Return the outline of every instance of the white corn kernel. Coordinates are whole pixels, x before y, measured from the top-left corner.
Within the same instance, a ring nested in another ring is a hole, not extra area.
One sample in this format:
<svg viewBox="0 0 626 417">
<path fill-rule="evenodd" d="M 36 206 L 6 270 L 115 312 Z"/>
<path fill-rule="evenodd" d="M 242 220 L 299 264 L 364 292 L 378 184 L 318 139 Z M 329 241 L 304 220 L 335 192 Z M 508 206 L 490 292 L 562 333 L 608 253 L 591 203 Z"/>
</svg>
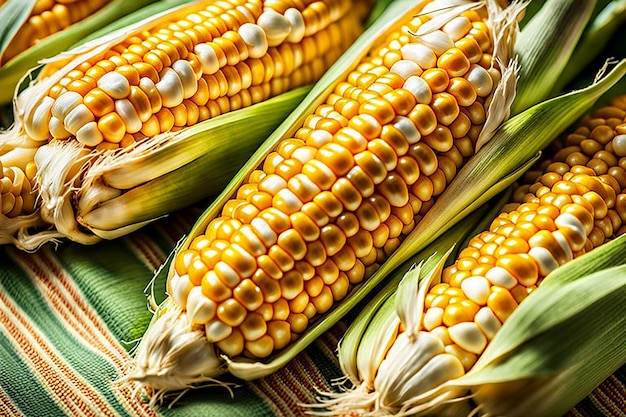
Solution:
<svg viewBox="0 0 626 417">
<path fill-rule="evenodd" d="M 390 72 L 400 75 L 405 80 L 413 76 L 417 76 L 421 75 L 423 71 L 421 67 L 416 63 L 410 60 L 403 59 L 395 62 L 390 68 Z"/>
<path fill-rule="evenodd" d="M 279 190 L 276 196 L 282 200 L 285 204 L 285 209 L 290 213 L 298 211 L 303 205 L 303 203 L 291 190 L 287 188 L 282 188 L 284 189 Z"/>
<path fill-rule="evenodd" d="M 95 121 L 84 124 L 76 133 L 76 139 L 87 146 L 95 146 L 103 141 L 103 137 Z"/>
<path fill-rule="evenodd" d="M 297 43 L 301 42 L 305 34 L 305 25 L 303 17 L 301 13 L 298 9 L 294 8 L 290 8 L 284 11 L 284 16 L 289 22 L 291 30 L 287 38 L 287 42 Z"/>
<path fill-rule="evenodd" d="M 267 53 L 268 47 L 268 41 L 264 30 L 258 25 L 251 23 L 244 23 L 238 30 L 238 32 L 247 46 L 250 59 L 251 58 L 261 58 Z"/>
<path fill-rule="evenodd" d="M 585 227 L 582 223 L 577 217 L 570 213 L 562 213 L 556 218 L 554 222 L 556 226 L 560 229 L 570 229 L 574 231 L 579 236 L 578 243 L 570 241 L 569 242 L 573 251 L 577 251 L 583 248 L 587 238 Z"/>
<path fill-rule="evenodd" d="M 194 52 L 198 58 L 202 66 L 202 70 L 203 74 L 212 75 L 220 69 L 218 58 L 213 48 L 205 43 L 200 43 L 194 47 Z"/>
<path fill-rule="evenodd" d="M 570 245 L 565 236 L 562 232 L 557 229 L 551 233 L 565 253 L 565 260 L 563 261 L 568 261 L 573 259 L 573 253 Z"/>
<path fill-rule="evenodd" d="M 66 130 L 63 124 L 63 120 L 53 116 L 50 119 L 48 127 L 49 131 L 53 138 L 66 138 L 72 135 Z"/>
<path fill-rule="evenodd" d="M 534 247 L 529 250 L 529 255 L 537 262 L 539 269 L 540 273 L 544 276 L 548 275 L 550 272 L 558 267 L 558 263 L 553 256 L 550 251 L 542 247 Z"/>
<path fill-rule="evenodd" d="M 416 99 L 417 103 L 424 104 L 429 104 L 432 99 L 432 91 L 430 87 L 426 81 L 420 77 L 416 76 L 412 76 L 407 79 L 404 84 L 403 87 L 412 93 Z"/>
<path fill-rule="evenodd" d="M 437 307 L 432 307 L 427 309 L 425 313 L 423 318 L 424 328 L 429 331 L 437 327 L 442 325 L 443 321 L 444 309 Z"/>
<path fill-rule="evenodd" d="M 434 31 L 419 35 L 416 36 L 416 42 L 422 44 L 433 51 L 435 55 L 440 56 L 444 52 L 449 49 L 454 48 L 454 43 L 449 35 L 440 30 Z"/>
<path fill-rule="evenodd" d="M 481 66 L 473 63 L 468 71 L 464 76 L 474 87 L 478 96 L 481 97 L 485 97 L 491 94 L 494 84 L 493 80 L 491 76 L 488 71 Z"/>
<path fill-rule="evenodd" d="M 257 235 L 264 241 L 266 248 L 272 245 L 276 242 L 277 238 L 276 234 L 266 221 L 259 217 L 255 217 L 251 222 L 251 225 L 257 233 Z"/>
<path fill-rule="evenodd" d="M 486 278 L 479 276 L 471 276 L 461 281 L 461 288 L 465 294 L 470 300 L 475 302 L 480 305 L 485 305 L 489 296 L 491 284 Z"/>
<path fill-rule="evenodd" d="M 92 113 L 87 106 L 81 103 L 72 109 L 66 116 L 63 120 L 64 128 L 69 132 L 75 135 L 77 131 L 87 123 L 94 121 L 95 117 Z"/>
<path fill-rule="evenodd" d="M 190 324 L 205 324 L 215 316 L 217 307 L 215 302 L 202 294 L 202 290 L 201 286 L 196 286 L 191 289 L 187 298 L 186 308 L 188 317 L 190 321 Z"/>
<path fill-rule="evenodd" d="M 472 28 L 472 24 L 470 20 L 465 16 L 461 15 L 453 18 L 442 27 L 442 30 L 447 34 L 448 34 L 453 41 L 457 41 L 466 35 Z"/>
<path fill-rule="evenodd" d="M 189 98 L 193 96 L 196 92 L 198 88 L 198 84 L 194 70 L 190 63 L 187 60 L 182 59 L 175 61 L 172 65 L 172 69 L 176 72 L 180 79 L 182 84 L 183 92 L 183 98 Z"/>
<path fill-rule="evenodd" d="M 115 109 L 116 111 L 124 122 L 128 133 L 135 133 L 141 130 L 142 124 L 140 120 L 136 110 L 130 101 L 126 99 L 115 100 Z"/>
<path fill-rule="evenodd" d="M 97 86 L 111 97 L 114 99 L 121 99 L 127 97 L 130 92 L 130 84 L 127 78 L 123 75 L 118 72 L 113 71 L 105 74 L 97 81 Z"/>
<path fill-rule="evenodd" d="M 189 278 L 188 275 L 184 275 L 180 276 L 176 274 L 171 277 L 168 283 L 169 287 L 168 289 L 173 300 L 180 308 L 185 309 L 189 292 L 194 287 Z"/>
<path fill-rule="evenodd" d="M 263 191 L 268 193 L 274 195 L 279 191 L 287 186 L 287 181 L 280 176 L 276 174 L 268 174 L 259 182 L 258 187 L 259 191 Z"/>
<path fill-rule="evenodd" d="M 473 322 L 462 322 L 449 327 L 448 329 L 451 340 L 463 349 L 476 354 L 481 354 L 487 345 L 487 339 L 486 337 L 479 328 L 477 324 Z"/>
<path fill-rule="evenodd" d="M 212 343 L 216 343 L 228 337 L 232 332 L 232 328 L 219 320 L 213 320 L 205 326 L 206 337 L 208 342 Z"/>
<path fill-rule="evenodd" d="M 220 280 L 230 288 L 234 288 L 239 283 L 241 279 L 238 273 L 229 265 L 223 261 L 218 261 L 214 267 L 214 270 L 218 276 Z"/>
<path fill-rule="evenodd" d="M 435 54 L 432 50 L 421 44 L 415 43 L 410 43 L 403 45 L 400 49 L 403 59 L 412 61 L 419 65 L 423 69 L 432 68 L 436 66 L 437 58 Z"/>
<path fill-rule="evenodd" d="M 505 288 L 510 289 L 514 287 L 518 284 L 517 280 L 504 268 L 498 266 L 494 266 L 484 275 L 492 284 L 500 286 Z"/>
<path fill-rule="evenodd" d="M 159 92 L 162 98 L 163 106 L 171 108 L 175 107 L 183 102 L 184 96 L 183 84 L 179 76 L 172 68 L 167 67 L 162 70 L 160 77 L 160 81 L 155 84 L 156 88 Z"/>
<path fill-rule="evenodd" d="M 611 142 L 612 148 L 616 155 L 620 157 L 626 156 L 626 134 L 619 134 L 621 135 L 616 135 L 612 140 Z"/>
<path fill-rule="evenodd" d="M 393 122 L 393 126 L 399 130 L 403 134 L 407 140 L 409 144 L 413 144 L 417 142 L 421 139 L 421 135 L 413 122 L 408 118 L 404 116 L 397 116 Z"/>
<path fill-rule="evenodd" d="M 489 340 L 493 339 L 493 338 L 502 325 L 493 312 L 489 307 L 483 307 L 475 314 L 474 321 Z"/>
<path fill-rule="evenodd" d="M 82 103 L 83 98 L 79 93 L 72 91 L 66 91 L 57 98 L 52 106 L 51 111 L 52 116 L 56 117 L 61 120 L 64 120 L 67 115 L 73 108 Z"/>
<path fill-rule="evenodd" d="M 268 9 L 259 16 L 256 23 L 265 31 L 269 46 L 276 46 L 282 43 L 287 38 L 291 31 L 291 25 L 288 19 L 283 15 L 277 12 L 272 9 Z"/>
<path fill-rule="evenodd" d="M 52 115 L 51 111 L 55 100 L 48 96 L 45 96 L 32 112 L 26 114 L 26 121 L 24 125 L 26 132 L 30 138 L 41 141 L 49 139 L 50 133 L 48 127 Z"/>
<path fill-rule="evenodd" d="M 303 164 L 311 160 L 316 156 L 317 148 L 309 146 L 305 146 L 303 147 L 299 147 L 292 152 L 291 157 L 292 158 L 297 160 Z"/>
</svg>

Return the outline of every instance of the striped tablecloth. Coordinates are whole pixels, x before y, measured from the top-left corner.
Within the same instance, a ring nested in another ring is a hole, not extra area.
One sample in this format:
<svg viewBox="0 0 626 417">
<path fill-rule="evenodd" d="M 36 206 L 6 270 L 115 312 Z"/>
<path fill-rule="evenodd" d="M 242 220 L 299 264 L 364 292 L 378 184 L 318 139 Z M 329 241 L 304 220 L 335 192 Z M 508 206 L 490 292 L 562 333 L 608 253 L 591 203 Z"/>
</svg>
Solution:
<svg viewBox="0 0 626 417">
<path fill-rule="evenodd" d="M 72 416 L 246 416 L 302 416 L 306 411 L 297 404 L 313 402 L 317 390 L 328 391 L 333 389 L 333 381 L 341 375 L 334 351 L 347 323 L 340 323 L 313 344 L 286 367 L 269 377 L 250 383 L 230 379 L 238 385 L 231 393 L 223 387 L 209 387 L 187 393 L 170 408 L 162 407 L 155 411 L 144 402 L 133 398 L 132 387 L 118 385 L 113 382 L 122 375 L 131 357 L 129 353 L 143 333 L 150 319 L 145 290 L 156 269 L 161 265 L 177 240 L 188 230 L 199 212 L 192 209 L 167 218 L 125 238 L 87 247 L 65 242 L 57 246 L 48 245 L 34 254 L 27 254 L 10 247 L 0 247 L 0 415 L 37 417 Z M 622 367 L 589 396 L 568 413 L 567 417 L 582 416 L 626 416 L 626 367 Z M 163 298 L 163 283 L 156 283 L 155 290 L 158 297 Z"/>
</svg>

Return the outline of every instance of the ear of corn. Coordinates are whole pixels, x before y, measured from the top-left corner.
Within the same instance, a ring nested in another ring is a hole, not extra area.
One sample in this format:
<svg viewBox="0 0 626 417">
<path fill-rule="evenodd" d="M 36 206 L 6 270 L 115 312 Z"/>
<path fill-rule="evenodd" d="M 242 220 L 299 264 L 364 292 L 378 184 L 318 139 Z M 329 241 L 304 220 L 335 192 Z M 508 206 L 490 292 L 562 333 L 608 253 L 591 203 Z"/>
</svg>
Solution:
<svg viewBox="0 0 626 417">
<path fill-rule="evenodd" d="M 504 11 L 490 1 L 486 10 L 481 3 L 465 2 L 447 9 L 447 2 L 424 2 L 416 6 L 404 1 L 394 2 L 387 13 L 349 49 L 346 55 L 323 77 L 303 103 L 264 144 L 196 223 L 174 257 L 168 276 L 168 300 L 159 309 L 137 352 L 134 370 L 125 377 L 156 388 L 156 399 L 165 392 L 216 377 L 225 372 L 247 379 L 265 376 L 284 364 L 346 312 L 352 303 L 376 285 L 375 275 L 386 257 L 392 254 L 451 181 L 457 170 L 472 155 L 479 140 L 488 143 L 492 127 L 481 137 L 483 126 L 497 126 L 507 115 L 515 84 L 515 65 L 507 66 L 519 4 Z M 442 89 L 453 78 L 465 75 L 473 67 L 489 85 L 479 82 L 468 91 L 484 91 L 485 97 L 457 92 L 458 100 Z M 499 21 L 496 35 L 483 21 Z M 465 127 L 457 131 L 453 122 L 458 119 Z M 502 43 L 493 48 L 492 39 L 500 39 Z M 343 302 L 352 287 L 359 288 Z M 481 53 L 464 55 L 473 49 Z M 423 69 L 413 59 L 422 61 Z"/>
<path fill-rule="evenodd" d="M 537 412 L 538 398 L 548 403 L 538 415 L 562 415 L 571 400 L 563 400 L 565 388 L 558 386 L 574 373 L 592 372 L 589 366 L 576 366 L 585 350 L 558 349 L 559 354 L 551 354 L 531 366 L 532 362 L 556 344 L 567 345 L 559 335 L 569 335 L 564 329 L 579 323 L 580 314 L 589 319 L 601 309 L 608 315 L 605 302 L 615 296 L 613 289 L 623 296 L 624 279 L 611 283 L 610 290 L 583 292 L 567 302 L 561 290 L 569 294 L 589 287 L 591 277 L 564 289 L 575 278 L 589 273 L 600 265 L 610 266 L 602 254 L 581 270 L 572 275 L 573 266 L 561 272 L 559 267 L 623 234 L 624 207 L 622 203 L 626 186 L 623 166 L 622 131 L 626 121 L 626 99 L 625 95 L 585 119 L 566 139 L 562 149 L 544 164 L 545 170 L 534 182 L 519 187 L 513 194 L 511 204 L 505 205 L 488 230 L 473 237 L 457 257 L 456 262 L 441 273 L 436 271 L 423 275 L 408 273 L 398 288 L 396 299 L 387 301 L 398 308 L 398 313 L 381 308 L 383 317 L 363 316 L 365 321 L 396 321 L 397 332 L 387 339 L 374 327 L 370 329 L 357 318 L 357 333 L 351 339 L 347 354 L 340 354 L 343 367 L 358 388 L 343 394 L 332 395 L 328 402 L 332 413 L 361 410 L 363 415 L 374 415 L 378 412 L 401 415 L 457 415 L 471 411 L 467 389 L 476 390 L 477 412 L 487 415 L 525 415 Z M 595 332 L 605 338 L 616 337 L 602 355 L 619 353 L 618 358 L 607 360 L 591 381 L 608 376 L 624 362 L 623 333 L 610 326 Z M 517 318 L 515 324 L 507 324 L 519 304 L 524 305 L 544 280 L 553 300 L 540 299 L 555 311 L 546 315 L 536 312 Z M 527 406 L 523 398 L 511 402 L 496 400 L 495 395 L 522 387 L 538 387 L 538 397 L 529 392 Z M 379 346 L 389 346 L 384 361 L 358 361 L 361 345 L 366 352 L 374 339 Z M 574 391 L 583 397 L 596 386 L 591 382 L 575 385 Z M 541 349 L 537 338 L 554 340 Z M 564 333 L 551 334 L 547 329 L 562 328 Z M 549 397 L 552 392 L 561 399 L 554 404 Z M 516 350 L 528 352 L 519 357 L 510 356 Z M 549 277 L 552 271 L 564 278 Z M 491 354 L 482 359 L 486 347 Z M 495 336 L 508 327 L 504 336 Z M 607 277 L 618 270 L 605 272 Z"/>
<path fill-rule="evenodd" d="M 369 3 L 352 1 L 275 4 L 249 0 L 238 2 L 199 2 L 174 8 L 87 43 L 47 61 L 36 82 L 17 97 L 15 106 L 16 124 L 0 138 L 1 159 L 6 169 L 13 153 L 21 154 L 14 167 L 30 174 L 28 187 L 38 189 L 36 205 L 9 207 L 10 196 L 1 222 L 2 240 L 31 251 L 50 237 L 51 231 L 28 230 L 44 222 L 56 229 L 56 237 L 66 237 L 85 244 L 122 235 L 153 219 L 215 193 L 235 170 L 299 100 L 302 90 L 271 104 L 274 113 L 269 116 L 251 106 L 292 89 L 315 82 L 360 33 Z M 152 181 L 175 171 L 189 163 L 202 164 L 204 175 L 216 175 L 218 188 L 209 188 L 202 177 L 179 179 L 177 186 L 170 178 L 155 182 L 173 184 L 167 197 L 173 201 L 132 217 L 127 208 L 149 197 L 138 186 L 150 191 Z M 205 143 L 233 128 L 231 140 L 246 139 L 229 151 L 226 137 L 218 139 L 217 152 L 199 162 L 200 157 L 212 148 Z M 222 158 L 236 163 L 225 172 L 215 170 Z M 241 109 L 259 113 L 221 117 Z M 238 150 L 248 151 L 233 161 L 232 154 Z M 200 126 L 190 131 L 184 129 L 196 124 Z"/>
<path fill-rule="evenodd" d="M 0 104 L 8 104 L 12 100 L 14 91 L 25 74 L 38 64 L 40 60 L 50 57 L 70 47 L 95 31 L 151 3 L 157 2 L 170 7 L 181 0 L 170 1 L 140 0 L 131 2 L 120 0 L 82 0 L 69 3 L 65 2 L 61 3 L 48 0 L 10 0 L 0 8 L 0 19 L 3 23 L 3 31 L 0 35 Z"/>
</svg>

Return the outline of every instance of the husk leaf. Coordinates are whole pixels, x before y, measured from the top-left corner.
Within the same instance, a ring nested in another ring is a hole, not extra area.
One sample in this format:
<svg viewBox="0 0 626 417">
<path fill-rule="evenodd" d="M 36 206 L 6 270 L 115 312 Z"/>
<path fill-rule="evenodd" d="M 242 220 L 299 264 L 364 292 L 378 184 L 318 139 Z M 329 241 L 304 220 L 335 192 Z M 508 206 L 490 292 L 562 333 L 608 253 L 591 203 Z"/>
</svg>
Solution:
<svg viewBox="0 0 626 417">
<path fill-rule="evenodd" d="M 28 18 L 37 0 L 9 0 L 0 7 L 0 20 L 4 23 L 0 28 L 0 63 L 8 45 L 11 41 L 19 29 Z"/>
<path fill-rule="evenodd" d="M 580 38 L 593 10 L 596 0 L 546 0 L 536 14 L 529 19 L 519 35 L 515 46 L 515 50 L 519 57 L 520 67 L 520 77 L 526 81 L 519 85 L 512 109 L 513 114 L 518 113 L 547 98 L 554 84 L 559 78 Z M 540 44 L 534 40 L 538 38 L 549 40 Z M 556 49 L 553 45 L 560 45 Z"/>
<path fill-rule="evenodd" d="M 576 79 L 582 69 L 586 68 L 601 51 L 598 45 L 611 45 L 611 43 L 619 43 L 620 39 L 612 39 L 626 20 L 626 0 L 614 0 L 610 1 L 605 1 L 606 4 L 597 3 L 596 8 L 602 6 L 599 12 L 594 15 L 588 24 L 561 75 L 555 82 L 549 95 L 553 96 L 557 94 Z"/>
</svg>

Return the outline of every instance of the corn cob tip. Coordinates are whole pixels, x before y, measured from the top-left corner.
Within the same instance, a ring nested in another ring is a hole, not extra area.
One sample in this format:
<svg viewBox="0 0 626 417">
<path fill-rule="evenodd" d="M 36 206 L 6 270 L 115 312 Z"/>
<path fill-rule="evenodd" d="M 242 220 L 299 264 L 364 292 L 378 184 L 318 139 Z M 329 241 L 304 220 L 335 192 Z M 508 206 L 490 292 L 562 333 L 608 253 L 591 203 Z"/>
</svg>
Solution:
<svg viewBox="0 0 626 417">
<path fill-rule="evenodd" d="M 142 339 L 128 373 L 119 380 L 120 384 L 135 382 L 139 383 L 138 390 L 144 387 L 150 387 L 151 391 L 149 395 L 151 406 L 155 406 L 169 392 L 189 389 L 200 384 L 211 383 L 224 386 L 229 384 L 213 379 L 226 371 L 224 360 L 219 357 L 214 345 L 207 340 L 203 327 L 193 326 L 190 322 L 187 313 L 174 305 L 170 305 L 152 324 Z"/>
</svg>

